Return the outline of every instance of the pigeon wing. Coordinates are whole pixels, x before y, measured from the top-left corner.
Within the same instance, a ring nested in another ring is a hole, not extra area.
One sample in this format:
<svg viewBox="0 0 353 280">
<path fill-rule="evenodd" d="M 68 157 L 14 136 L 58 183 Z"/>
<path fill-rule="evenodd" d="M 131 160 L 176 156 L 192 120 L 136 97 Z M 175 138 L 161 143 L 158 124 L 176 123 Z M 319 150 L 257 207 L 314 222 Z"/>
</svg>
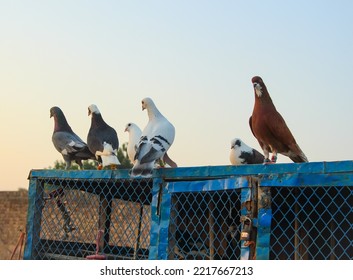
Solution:
<svg viewBox="0 0 353 280">
<path fill-rule="evenodd" d="M 53 133 L 52 140 L 55 147 L 59 152 L 66 155 L 70 154 L 74 154 L 80 151 L 86 147 L 86 145 L 76 134 L 62 131 L 57 132 Z"/>
</svg>

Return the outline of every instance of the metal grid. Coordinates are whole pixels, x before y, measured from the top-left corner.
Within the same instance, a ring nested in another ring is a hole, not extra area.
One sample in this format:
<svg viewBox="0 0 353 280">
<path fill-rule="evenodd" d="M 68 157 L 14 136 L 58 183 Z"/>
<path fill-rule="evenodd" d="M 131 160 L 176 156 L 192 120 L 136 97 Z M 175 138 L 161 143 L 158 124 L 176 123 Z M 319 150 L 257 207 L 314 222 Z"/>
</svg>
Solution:
<svg viewBox="0 0 353 280">
<path fill-rule="evenodd" d="M 322 260 L 342 260 L 353 259 L 353 187 L 311 187 L 301 187 L 271 188 L 272 198 L 272 223 L 270 248 L 270 259 L 282 259 L 287 260 L 296 259 L 307 260 L 305 259 Z"/>
<path fill-rule="evenodd" d="M 37 199 L 34 211 L 38 215 L 34 220 L 34 226 L 39 232 L 39 238 L 34 242 L 33 259 L 81 259 L 97 253 L 104 256 L 108 259 L 147 259 L 148 255 L 150 224 L 151 180 L 141 180 L 137 181 L 129 180 L 94 179 L 89 180 L 75 179 L 59 179 L 48 178 L 37 180 Z M 97 239 L 99 229 L 103 232 L 102 238 Z"/>
<path fill-rule="evenodd" d="M 240 232 L 240 194 L 239 190 L 234 190 L 230 191 L 192 192 L 177 193 L 172 196 L 172 204 L 169 231 L 169 259 L 203 259 L 207 260 L 214 259 L 240 259 L 240 244 L 239 240 Z"/>
</svg>

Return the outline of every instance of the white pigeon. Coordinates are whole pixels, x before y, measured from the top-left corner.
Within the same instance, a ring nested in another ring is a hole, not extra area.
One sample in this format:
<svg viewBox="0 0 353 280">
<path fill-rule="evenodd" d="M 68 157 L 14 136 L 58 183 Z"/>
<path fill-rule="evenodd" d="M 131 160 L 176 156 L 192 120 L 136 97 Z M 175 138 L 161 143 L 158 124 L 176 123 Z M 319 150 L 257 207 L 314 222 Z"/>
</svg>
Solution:
<svg viewBox="0 0 353 280">
<path fill-rule="evenodd" d="M 142 132 L 138 125 L 135 124 L 130 122 L 125 126 L 125 130 L 124 131 L 129 133 L 129 138 L 127 148 L 127 153 L 131 163 L 134 164 L 136 151 L 139 141 L 141 137 Z"/>
<path fill-rule="evenodd" d="M 173 143 L 175 136 L 175 128 L 159 111 L 151 98 L 144 98 L 142 101 L 142 110 L 147 110 L 149 120 L 145 128 L 143 129 L 140 140 L 138 144 L 135 156 L 135 162 L 130 174 L 133 176 L 138 176 L 149 177 L 151 176 L 155 161 L 163 159 L 166 153 Z"/>
<path fill-rule="evenodd" d="M 256 164 L 262 164 L 264 160 L 264 156 L 261 153 L 245 144 L 241 139 L 237 138 L 231 140 L 231 142 L 230 161 L 232 165 Z"/>
</svg>

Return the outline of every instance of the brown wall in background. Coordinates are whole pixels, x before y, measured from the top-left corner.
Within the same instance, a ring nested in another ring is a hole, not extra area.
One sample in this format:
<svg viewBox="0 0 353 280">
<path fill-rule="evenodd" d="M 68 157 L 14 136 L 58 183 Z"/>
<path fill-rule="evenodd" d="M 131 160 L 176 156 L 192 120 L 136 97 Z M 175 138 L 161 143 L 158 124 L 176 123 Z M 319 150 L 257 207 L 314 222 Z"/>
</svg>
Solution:
<svg viewBox="0 0 353 280">
<path fill-rule="evenodd" d="M 18 191 L 14 191 L 0 192 L 0 260 L 9 260 L 18 242 L 21 232 L 26 230 L 27 209 L 28 203 L 28 190 L 20 190 Z M 13 259 L 18 259 L 18 250 L 16 253 Z"/>
</svg>

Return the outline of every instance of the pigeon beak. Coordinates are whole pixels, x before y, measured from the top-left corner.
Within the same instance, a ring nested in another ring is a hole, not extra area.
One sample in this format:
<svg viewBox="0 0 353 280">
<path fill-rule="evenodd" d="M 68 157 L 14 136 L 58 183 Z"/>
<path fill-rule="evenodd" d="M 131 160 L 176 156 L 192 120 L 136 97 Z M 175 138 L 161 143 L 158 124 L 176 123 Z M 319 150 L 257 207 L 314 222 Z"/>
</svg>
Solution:
<svg viewBox="0 0 353 280">
<path fill-rule="evenodd" d="M 234 149 L 234 145 L 233 146 L 232 144 L 231 149 Z"/>
<path fill-rule="evenodd" d="M 89 108 L 88 109 L 88 116 L 92 115 L 91 114 L 91 112 Z"/>
<path fill-rule="evenodd" d="M 125 128 L 124 132 L 127 132 L 127 128 Z"/>
<path fill-rule="evenodd" d="M 51 111 L 50 114 L 50 118 L 53 117 L 53 113 Z"/>
<path fill-rule="evenodd" d="M 261 88 L 260 84 L 257 83 L 253 83 L 253 84 L 255 91 L 256 95 L 259 97 L 263 96 L 262 95 L 262 86 Z"/>
</svg>

